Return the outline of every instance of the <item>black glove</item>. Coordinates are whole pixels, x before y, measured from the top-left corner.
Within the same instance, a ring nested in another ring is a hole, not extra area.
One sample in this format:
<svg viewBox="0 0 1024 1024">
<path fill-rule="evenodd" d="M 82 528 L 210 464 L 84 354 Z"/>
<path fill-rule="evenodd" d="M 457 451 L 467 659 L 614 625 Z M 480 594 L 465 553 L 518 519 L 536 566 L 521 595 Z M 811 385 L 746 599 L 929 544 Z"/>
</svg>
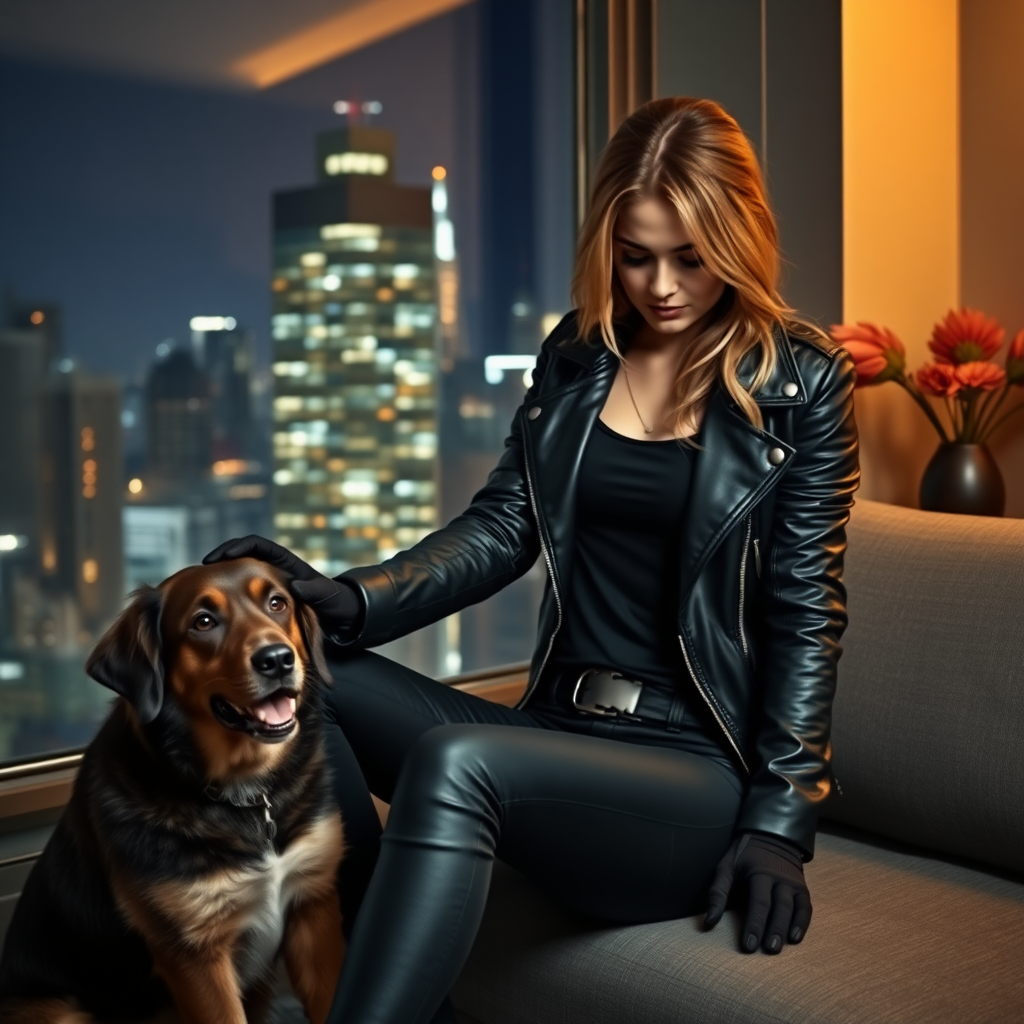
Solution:
<svg viewBox="0 0 1024 1024">
<path fill-rule="evenodd" d="M 364 612 L 361 596 L 355 587 L 343 581 L 326 577 L 281 545 L 257 535 L 228 540 L 203 557 L 203 564 L 246 557 L 252 557 L 273 565 L 283 571 L 289 577 L 289 587 L 295 596 L 313 609 L 325 633 L 331 638 L 342 640 L 350 636 L 361 624 Z"/>
<path fill-rule="evenodd" d="M 748 906 L 741 938 L 741 948 L 746 952 L 754 952 L 762 942 L 765 953 L 777 953 L 782 950 L 785 936 L 791 944 L 801 941 L 810 923 L 812 911 L 809 892 L 803 874 L 802 857 L 797 847 L 782 838 L 747 832 L 735 840 L 718 864 L 709 895 L 709 902 L 704 928 L 713 928 L 723 915 L 730 892 L 737 879 L 747 884 Z"/>
</svg>

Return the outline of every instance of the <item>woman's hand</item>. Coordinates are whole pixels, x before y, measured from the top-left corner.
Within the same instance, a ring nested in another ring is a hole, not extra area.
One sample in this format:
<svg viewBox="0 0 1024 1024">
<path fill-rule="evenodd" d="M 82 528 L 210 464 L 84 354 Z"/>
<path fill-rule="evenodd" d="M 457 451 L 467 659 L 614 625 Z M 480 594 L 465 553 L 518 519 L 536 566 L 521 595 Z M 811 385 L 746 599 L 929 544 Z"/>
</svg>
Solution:
<svg viewBox="0 0 1024 1024">
<path fill-rule="evenodd" d="M 325 633 L 335 639 L 346 638 L 359 624 L 363 615 L 362 600 L 357 590 L 351 585 L 325 576 L 281 545 L 257 535 L 228 540 L 203 557 L 203 564 L 246 557 L 256 558 L 273 565 L 284 572 L 289 578 L 289 587 L 295 596 L 313 609 Z"/>
<path fill-rule="evenodd" d="M 715 877 L 709 892 L 709 904 L 705 920 L 705 928 L 713 928 L 723 915 L 730 892 L 737 880 L 746 884 L 748 897 L 747 912 L 741 939 L 741 948 L 746 952 L 754 952 L 762 943 L 765 953 L 780 953 L 786 940 L 797 944 L 807 932 L 812 912 L 809 892 L 804 878 L 801 855 L 793 844 L 761 834 L 745 833 L 734 841 L 717 866 Z"/>
</svg>

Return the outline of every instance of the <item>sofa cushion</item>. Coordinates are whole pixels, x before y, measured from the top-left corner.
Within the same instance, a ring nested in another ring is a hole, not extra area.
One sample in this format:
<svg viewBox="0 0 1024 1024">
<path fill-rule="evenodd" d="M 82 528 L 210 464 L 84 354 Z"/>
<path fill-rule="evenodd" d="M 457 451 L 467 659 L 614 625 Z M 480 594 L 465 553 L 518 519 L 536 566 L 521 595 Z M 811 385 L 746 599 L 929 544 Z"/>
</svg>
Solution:
<svg viewBox="0 0 1024 1024">
<path fill-rule="evenodd" d="M 851 621 L 844 642 L 833 720 L 834 769 L 843 793 L 830 798 L 823 815 L 916 844 L 1024 873 L 1024 801 L 1019 784 L 1024 774 L 1024 521 L 929 513 L 859 500 L 852 513 L 845 577 Z"/>
<path fill-rule="evenodd" d="M 731 910 L 714 931 L 703 933 L 699 917 L 631 927 L 601 927 L 562 910 L 509 867 L 498 864 L 484 923 L 468 963 L 453 992 L 456 1006 L 486 1024 L 782 1024 L 906 1024 L 910 1022 L 996 1024 L 1020 1019 L 1024 987 L 1018 952 L 1024 945 L 1024 885 L 968 867 L 923 857 L 903 848 L 866 845 L 848 835 L 819 834 L 817 857 L 805 868 L 814 904 L 813 923 L 803 943 L 774 956 L 738 953 L 739 917 Z"/>
</svg>

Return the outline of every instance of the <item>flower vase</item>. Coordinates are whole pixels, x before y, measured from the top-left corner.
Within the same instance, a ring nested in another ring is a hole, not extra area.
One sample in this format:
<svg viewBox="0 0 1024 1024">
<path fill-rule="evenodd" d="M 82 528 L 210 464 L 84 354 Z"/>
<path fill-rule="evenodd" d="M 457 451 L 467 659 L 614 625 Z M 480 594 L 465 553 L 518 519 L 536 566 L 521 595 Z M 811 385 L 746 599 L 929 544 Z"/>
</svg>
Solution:
<svg viewBox="0 0 1024 1024">
<path fill-rule="evenodd" d="M 920 505 L 923 510 L 972 515 L 1002 516 L 1005 508 L 1005 486 L 999 467 L 985 445 L 954 442 L 942 443 L 927 465 L 920 485 Z"/>
</svg>

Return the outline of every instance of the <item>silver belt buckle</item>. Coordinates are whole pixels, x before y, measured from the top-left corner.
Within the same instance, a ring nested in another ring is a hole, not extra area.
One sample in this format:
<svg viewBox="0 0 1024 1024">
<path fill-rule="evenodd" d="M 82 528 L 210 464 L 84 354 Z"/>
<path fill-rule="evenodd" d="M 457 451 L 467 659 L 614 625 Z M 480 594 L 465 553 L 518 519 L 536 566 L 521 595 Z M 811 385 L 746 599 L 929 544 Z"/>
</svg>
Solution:
<svg viewBox="0 0 1024 1024">
<path fill-rule="evenodd" d="M 617 672 L 609 670 L 587 669 L 578 677 L 572 696 L 572 703 L 579 710 L 594 714 L 618 717 L 636 718 L 635 712 L 643 686 L 641 682 L 629 679 Z"/>
</svg>

